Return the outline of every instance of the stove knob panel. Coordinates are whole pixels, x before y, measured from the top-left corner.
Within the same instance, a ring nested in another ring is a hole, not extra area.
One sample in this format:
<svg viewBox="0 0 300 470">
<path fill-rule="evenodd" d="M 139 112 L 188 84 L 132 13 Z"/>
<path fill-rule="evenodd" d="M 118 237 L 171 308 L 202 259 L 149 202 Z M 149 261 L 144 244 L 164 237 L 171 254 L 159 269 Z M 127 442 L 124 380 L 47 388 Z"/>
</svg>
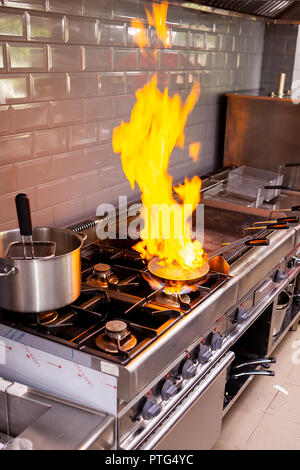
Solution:
<svg viewBox="0 0 300 470">
<path fill-rule="evenodd" d="M 202 364 L 207 363 L 212 355 L 212 351 L 211 350 L 207 345 L 203 345 L 200 349 L 198 356 L 198 362 Z"/>
<path fill-rule="evenodd" d="M 173 397 L 176 393 L 177 392 L 177 388 L 170 379 L 166 379 L 162 387 L 161 392 L 161 398 L 164 400 L 168 400 Z"/>
<path fill-rule="evenodd" d="M 247 320 L 249 316 L 249 315 L 246 309 L 242 307 L 239 307 L 237 312 L 236 321 L 239 325 L 240 324 Z"/>
<path fill-rule="evenodd" d="M 219 332 L 217 332 L 213 334 L 211 341 L 211 348 L 213 351 L 219 349 L 221 349 L 223 343 L 223 339 Z"/>
<path fill-rule="evenodd" d="M 149 420 L 157 416 L 161 409 L 160 404 L 159 406 L 154 398 L 148 398 L 145 403 L 142 412 L 142 416 L 145 420 Z"/>
<path fill-rule="evenodd" d="M 190 359 L 188 359 L 184 362 L 181 373 L 183 379 L 188 379 L 192 377 L 195 373 L 196 371 L 196 367 Z"/>
</svg>

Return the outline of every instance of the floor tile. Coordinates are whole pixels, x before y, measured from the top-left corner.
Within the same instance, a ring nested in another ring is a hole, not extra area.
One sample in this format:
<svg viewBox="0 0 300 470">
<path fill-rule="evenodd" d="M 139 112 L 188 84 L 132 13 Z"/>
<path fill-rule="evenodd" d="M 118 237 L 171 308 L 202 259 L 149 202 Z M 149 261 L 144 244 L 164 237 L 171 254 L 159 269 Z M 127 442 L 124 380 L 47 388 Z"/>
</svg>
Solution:
<svg viewBox="0 0 300 470">
<path fill-rule="evenodd" d="M 296 423 L 300 425 L 300 385 L 296 385 L 285 381 L 282 385 L 284 389 L 288 392 L 288 395 L 279 391 L 276 396 L 267 409 L 266 413 L 275 418 L 280 418 Z"/>
<path fill-rule="evenodd" d="M 244 450 L 300 450 L 300 424 L 294 423 L 282 418 L 277 418 L 266 413 L 255 430 L 242 448 Z"/>
<path fill-rule="evenodd" d="M 228 412 L 225 416 L 222 423 L 222 428 L 221 432 L 220 441 L 225 442 L 227 446 L 229 446 L 232 448 L 236 447 L 241 449 L 246 443 L 249 438 L 259 423 L 263 416 L 263 412 L 258 411 L 253 409 L 247 409 L 238 405 L 238 400 Z"/>
</svg>

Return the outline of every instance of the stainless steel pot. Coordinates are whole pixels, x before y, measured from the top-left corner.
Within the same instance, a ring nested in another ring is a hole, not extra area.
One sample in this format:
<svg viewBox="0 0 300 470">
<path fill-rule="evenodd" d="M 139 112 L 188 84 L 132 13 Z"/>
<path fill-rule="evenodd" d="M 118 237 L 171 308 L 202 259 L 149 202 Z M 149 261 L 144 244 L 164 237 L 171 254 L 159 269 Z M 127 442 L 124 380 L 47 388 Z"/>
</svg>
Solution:
<svg viewBox="0 0 300 470">
<path fill-rule="evenodd" d="M 33 240 L 44 241 L 56 241 L 56 252 L 54 257 L 45 259 L 11 259 L 5 258 L 5 252 L 10 243 L 22 241 L 19 229 L 12 230 L 0 233 L 0 308 L 18 312 L 37 312 L 48 311 L 60 308 L 73 302 L 80 295 L 81 281 L 81 260 L 80 255 L 83 239 L 79 234 L 66 229 L 46 228 L 34 228 L 33 233 Z"/>
</svg>

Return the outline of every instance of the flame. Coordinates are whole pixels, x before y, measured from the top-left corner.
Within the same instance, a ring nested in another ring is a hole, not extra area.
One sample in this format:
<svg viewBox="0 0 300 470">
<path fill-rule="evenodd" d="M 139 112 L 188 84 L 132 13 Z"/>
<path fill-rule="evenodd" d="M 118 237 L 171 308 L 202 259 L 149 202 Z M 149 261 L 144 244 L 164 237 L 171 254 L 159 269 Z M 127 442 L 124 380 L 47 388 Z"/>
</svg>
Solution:
<svg viewBox="0 0 300 470">
<path fill-rule="evenodd" d="M 148 9 L 146 9 L 147 18 L 150 25 L 155 27 L 158 37 L 163 41 L 165 48 L 170 47 L 171 43 L 171 36 L 170 29 L 166 25 L 167 14 L 168 6 L 168 2 L 163 2 L 160 4 L 152 4 L 152 15 Z"/>
<path fill-rule="evenodd" d="M 135 33 L 134 36 L 134 40 L 138 45 L 141 50 L 143 50 L 148 44 L 147 33 L 141 20 L 133 19 L 131 22 L 131 26 L 137 29 L 136 35 Z"/>
<path fill-rule="evenodd" d="M 195 161 L 199 160 L 198 159 L 201 147 L 201 143 L 199 142 L 195 142 L 191 144 L 190 143 L 189 150 L 189 154 L 191 158 Z"/>
<path fill-rule="evenodd" d="M 189 114 L 195 106 L 200 94 L 200 84 L 195 81 L 189 95 L 183 104 L 178 93 L 170 98 L 167 87 L 163 93 L 157 88 L 157 77 L 155 76 L 142 88 L 136 91 L 136 102 L 132 110 L 130 122 L 122 122 L 120 126 L 114 129 L 112 142 L 114 153 L 120 153 L 123 170 L 133 190 L 136 182 L 139 187 L 142 195 L 144 227 L 141 233 L 141 241 L 134 247 L 146 260 L 158 256 L 162 265 L 168 266 L 175 265 L 184 269 L 199 268 L 208 261 L 199 240 L 192 240 L 192 234 L 190 218 L 200 200 L 201 179 L 195 175 L 190 181 L 186 179 L 185 183 L 173 188 L 172 178 L 168 171 L 169 158 L 175 146 L 183 148 L 185 143 L 184 128 Z M 166 39 L 165 34 L 167 30 L 165 23 L 167 12 L 167 3 L 160 5 L 153 5 L 153 18 L 147 10 L 148 19 L 150 24 L 155 24 L 159 34 Z M 200 150 L 200 143 L 196 142 L 189 147 L 190 154 L 195 160 Z M 177 196 L 175 200 L 173 196 L 173 189 Z"/>
</svg>

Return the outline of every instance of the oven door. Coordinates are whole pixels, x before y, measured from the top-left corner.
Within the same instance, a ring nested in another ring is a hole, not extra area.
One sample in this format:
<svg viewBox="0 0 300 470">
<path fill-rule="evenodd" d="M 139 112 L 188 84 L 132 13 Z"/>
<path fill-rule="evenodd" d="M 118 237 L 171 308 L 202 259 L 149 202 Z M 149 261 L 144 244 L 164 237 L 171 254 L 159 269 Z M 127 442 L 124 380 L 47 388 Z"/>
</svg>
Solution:
<svg viewBox="0 0 300 470">
<path fill-rule="evenodd" d="M 224 393 L 227 369 L 235 357 L 234 352 L 228 351 L 212 368 L 200 381 L 195 384 L 172 410 L 147 437 L 137 448 L 141 450 L 184 450 L 193 449 L 197 450 L 210 449 L 219 437 L 221 429 L 223 404 L 224 400 Z"/>
</svg>

